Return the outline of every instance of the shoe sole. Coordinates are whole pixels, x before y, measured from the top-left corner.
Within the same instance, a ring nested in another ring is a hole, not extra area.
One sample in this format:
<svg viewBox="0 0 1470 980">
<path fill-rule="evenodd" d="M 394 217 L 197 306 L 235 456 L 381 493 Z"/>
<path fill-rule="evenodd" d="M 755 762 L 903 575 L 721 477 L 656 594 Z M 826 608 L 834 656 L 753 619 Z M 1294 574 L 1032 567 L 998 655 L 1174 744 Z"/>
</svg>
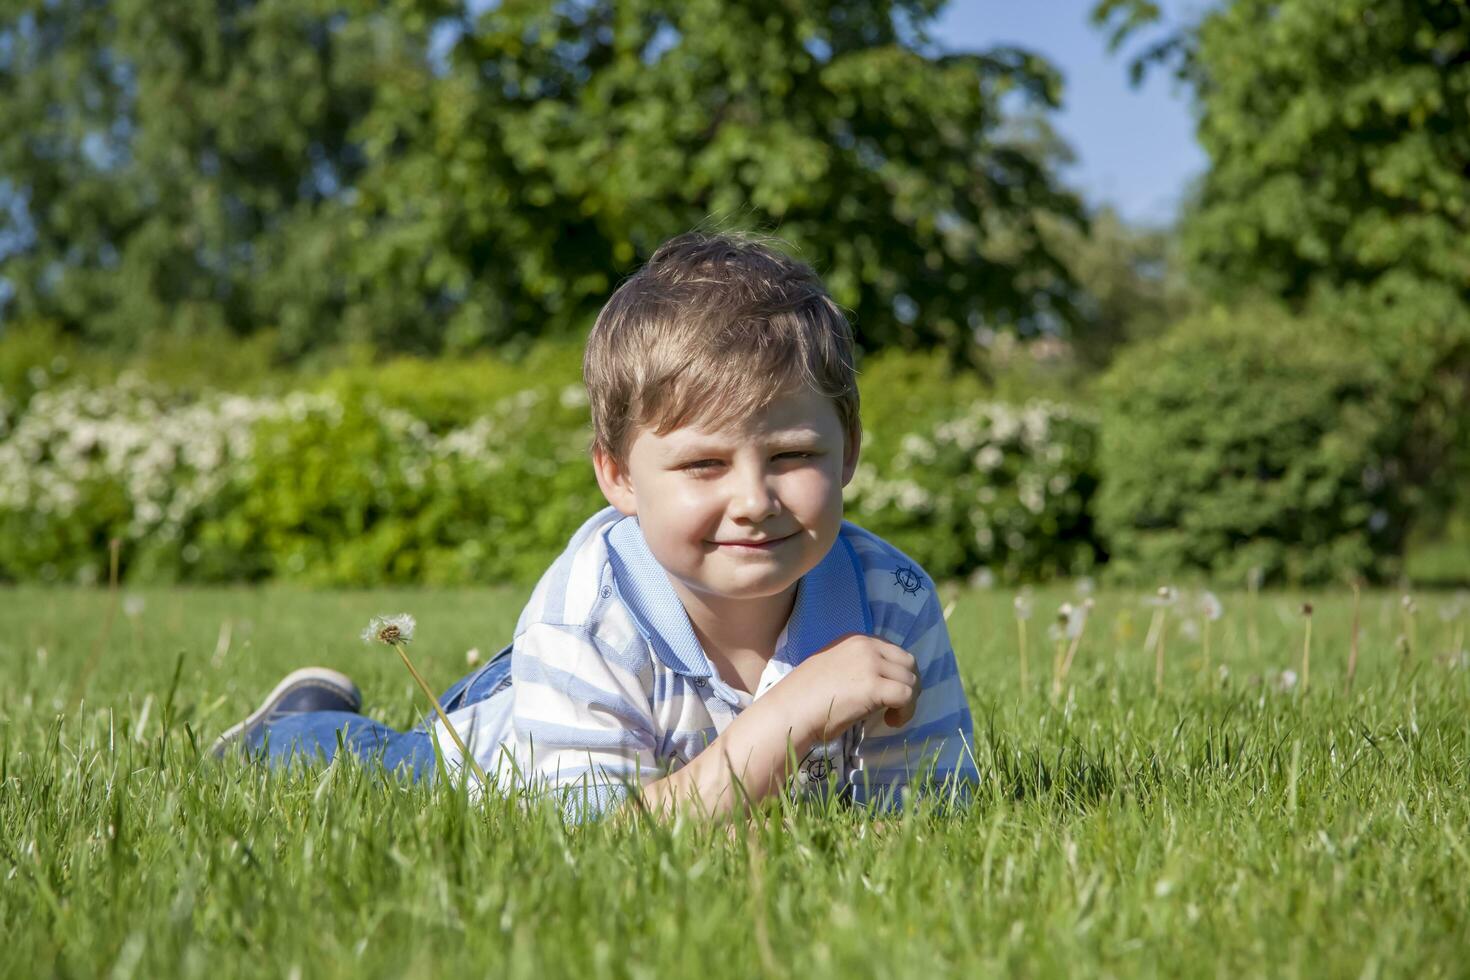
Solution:
<svg viewBox="0 0 1470 980">
<path fill-rule="evenodd" d="M 336 693 L 349 692 L 356 711 L 361 709 L 361 695 L 359 689 L 346 675 L 328 668 L 308 667 L 294 671 L 281 680 L 263 700 L 258 708 L 243 720 L 222 733 L 211 746 L 210 754 L 216 757 L 222 756 L 240 736 L 270 714 L 275 702 L 291 688 L 307 683 L 330 687 Z"/>
</svg>

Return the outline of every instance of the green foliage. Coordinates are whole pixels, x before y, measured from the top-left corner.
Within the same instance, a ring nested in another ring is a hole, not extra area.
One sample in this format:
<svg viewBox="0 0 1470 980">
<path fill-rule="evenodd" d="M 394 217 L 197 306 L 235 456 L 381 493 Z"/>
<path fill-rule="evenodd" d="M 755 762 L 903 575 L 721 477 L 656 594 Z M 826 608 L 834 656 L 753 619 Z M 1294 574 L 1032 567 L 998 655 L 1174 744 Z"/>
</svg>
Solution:
<svg viewBox="0 0 1470 980">
<path fill-rule="evenodd" d="M 1012 582 L 1089 572 L 1098 557 L 1091 536 L 1090 502 L 1095 486 L 1095 423 L 1063 406 L 1037 401 L 1020 406 L 977 400 L 932 425 L 917 423 L 898 439 L 897 451 L 861 463 L 848 490 L 849 518 L 891 541 L 922 564 L 931 575 L 946 579 L 978 573 Z"/>
<path fill-rule="evenodd" d="M 254 460 L 238 489 L 241 503 L 205 534 L 216 533 L 242 552 L 269 556 L 273 576 L 321 584 L 350 585 L 413 582 L 442 585 L 478 582 L 534 582 L 562 549 L 573 530 L 603 504 L 585 454 L 590 441 L 584 400 L 531 390 L 496 403 L 469 426 L 436 439 L 426 424 L 406 413 L 384 408 L 374 399 L 332 401 L 299 417 L 275 419 L 257 428 Z"/>
<path fill-rule="evenodd" d="M 286 357 L 345 340 L 412 352 L 470 349 L 580 333 L 616 283 L 668 236 L 707 223 L 773 229 L 825 274 L 838 301 L 855 310 L 866 346 L 939 344 L 959 354 L 981 322 L 1003 329 L 1069 317 L 1075 290 L 1038 228 L 1041 217 L 1076 220 L 1079 203 L 1054 180 L 1052 151 L 1011 124 L 1010 112 L 1040 114 L 1055 106 L 1061 81 L 1048 64 L 1029 52 L 941 53 L 925 34 L 940 5 L 927 0 L 557 3 L 547 0 L 486 5 L 476 13 L 436 0 L 408 0 L 390 5 L 260 0 L 234 6 L 65 0 L 45 5 L 12 2 L 0 11 L 0 125 L 17 136 L 0 146 L 0 178 L 19 220 L 0 273 L 16 290 L 11 315 L 51 318 L 75 335 L 133 346 L 146 331 L 252 333 L 266 329 Z"/>
<path fill-rule="evenodd" d="M 862 359 L 858 376 L 864 432 L 862 456 L 866 461 L 886 466 L 898 451 L 900 439 L 905 434 L 926 429 L 961 412 L 991 392 L 976 372 L 955 367 L 942 352 L 890 350 Z"/>
<path fill-rule="evenodd" d="M 581 384 L 582 344 L 539 343 L 525 357 L 514 361 L 486 354 L 451 358 L 427 359 L 406 356 L 331 370 L 313 387 L 347 400 L 371 396 L 384 406 L 405 411 L 426 423 L 432 432 L 439 433 L 472 424 L 497 402 L 532 389 L 557 395 L 568 386 Z"/>
<path fill-rule="evenodd" d="M 576 349 L 549 345 L 517 364 L 486 358 L 449 361 L 401 360 L 334 370 L 309 391 L 245 396 L 176 391 L 132 377 L 99 386 L 60 382 L 40 390 L 0 440 L 0 579 L 96 582 L 104 575 L 108 540 L 124 541 L 124 571 L 131 581 L 235 581 L 271 578 L 317 584 L 534 582 L 580 524 L 604 504 L 587 459 L 590 432 Z M 942 353 L 892 352 L 866 359 L 862 379 L 868 428 L 862 465 L 850 493 L 851 516 L 903 547 L 936 576 L 964 575 L 983 565 L 1010 579 L 1082 571 L 1093 561 L 1085 509 L 1091 492 L 1092 424 L 1060 407 L 1037 403 L 1021 411 L 986 399 L 978 376 L 954 369 Z"/>
<path fill-rule="evenodd" d="M 1085 228 L 1069 223 L 1047 222 L 1045 227 L 1055 249 L 1078 286 L 1080 294 L 1077 317 L 1068 338 L 1077 359 L 1085 370 L 1093 374 L 1108 364 L 1116 353 L 1127 345 L 1156 336 L 1199 305 L 1195 290 L 1183 274 L 1175 231 L 1129 227 L 1112 210 L 1103 210 L 1092 218 Z"/>
<path fill-rule="evenodd" d="M 302 296 L 342 296 L 341 262 L 347 227 L 342 190 L 352 186 L 365 162 L 355 130 L 362 124 L 383 79 L 393 77 L 425 35 L 364 8 L 324 0 L 262 0 L 241 4 L 66 1 L 46 4 L 8 2 L 0 12 L 0 126 L 16 136 L 0 144 L 0 179 L 18 219 L 0 272 L 15 292 L 11 315 L 47 317 L 88 338 L 134 347 L 145 330 L 242 333 L 277 325 L 286 331 L 304 329 Z M 318 320 L 310 326 L 319 341 L 327 336 Z"/>
<path fill-rule="evenodd" d="M 1186 245 L 1198 266 L 1216 276 L 1225 290 L 1244 286 L 1300 301 L 1318 287 L 1372 282 L 1390 271 L 1448 285 L 1470 300 L 1470 87 L 1470 5 L 1461 0 L 1232 0 L 1199 24 L 1194 68 L 1201 111 L 1199 136 L 1212 162 L 1202 181 L 1197 210 L 1186 223 Z"/>
<path fill-rule="evenodd" d="M 1274 308 L 1258 307 L 1235 313 L 1216 312 L 1188 320 L 1160 339 L 1126 352 L 1104 379 L 1105 409 L 1099 465 L 1101 480 L 1096 509 L 1099 530 L 1111 556 L 1110 568 L 1121 576 L 1148 581 L 1179 573 L 1203 573 L 1240 583 L 1255 568 L 1269 580 L 1339 582 L 1356 573 L 1384 578 L 1396 573 L 1415 494 L 1402 454 L 1412 424 L 1387 369 L 1342 324 L 1294 318 Z"/>
</svg>

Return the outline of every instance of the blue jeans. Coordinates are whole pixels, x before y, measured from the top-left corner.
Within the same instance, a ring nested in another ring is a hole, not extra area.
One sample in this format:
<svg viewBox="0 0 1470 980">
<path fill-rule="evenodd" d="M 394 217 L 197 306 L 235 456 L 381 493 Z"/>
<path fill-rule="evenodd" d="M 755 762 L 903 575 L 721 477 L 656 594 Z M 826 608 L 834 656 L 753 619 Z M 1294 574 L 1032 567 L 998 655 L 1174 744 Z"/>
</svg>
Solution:
<svg viewBox="0 0 1470 980">
<path fill-rule="evenodd" d="M 287 765 L 293 758 L 331 762 L 340 746 L 364 760 L 377 760 L 390 772 L 401 770 L 416 780 L 434 772 L 434 745 L 426 723 L 404 733 L 357 713 L 324 711 L 291 714 L 257 731 L 245 742 L 251 753 L 263 754 L 272 765 Z M 437 700 L 446 713 L 482 701 L 510 687 L 511 646 L 506 646 L 483 665 L 457 681 Z"/>
</svg>

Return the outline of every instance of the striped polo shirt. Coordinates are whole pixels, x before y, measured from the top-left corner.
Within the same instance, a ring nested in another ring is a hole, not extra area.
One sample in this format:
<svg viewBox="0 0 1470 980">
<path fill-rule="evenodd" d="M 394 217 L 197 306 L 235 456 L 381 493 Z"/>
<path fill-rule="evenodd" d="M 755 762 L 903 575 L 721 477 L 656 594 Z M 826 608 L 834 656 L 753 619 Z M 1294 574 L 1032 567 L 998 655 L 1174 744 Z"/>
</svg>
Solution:
<svg viewBox="0 0 1470 980">
<path fill-rule="evenodd" d="M 872 533 L 845 521 L 829 554 L 800 580 L 792 612 L 753 696 L 724 682 L 701 647 L 685 610 L 643 536 L 638 521 L 608 507 L 587 520 L 542 578 L 520 616 L 514 636 L 509 688 L 448 716 L 482 766 L 508 791 L 533 787 L 560 792 L 570 813 L 593 816 L 626 797 L 628 790 L 683 767 L 717 737 L 740 712 L 808 657 L 849 632 L 877 636 L 908 650 L 916 659 L 922 687 L 914 719 L 895 730 L 875 716 L 806 754 L 792 780 L 794 794 L 836 790 L 853 802 L 888 806 L 900 801 L 903 788 L 918 778 L 964 787 L 978 778 L 971 752 L 972 720 L 934 585 L 916 563 Z M 441 727 L 438 742 L 450 765 L 459 765 L 459 755 Z"/>
</svg>

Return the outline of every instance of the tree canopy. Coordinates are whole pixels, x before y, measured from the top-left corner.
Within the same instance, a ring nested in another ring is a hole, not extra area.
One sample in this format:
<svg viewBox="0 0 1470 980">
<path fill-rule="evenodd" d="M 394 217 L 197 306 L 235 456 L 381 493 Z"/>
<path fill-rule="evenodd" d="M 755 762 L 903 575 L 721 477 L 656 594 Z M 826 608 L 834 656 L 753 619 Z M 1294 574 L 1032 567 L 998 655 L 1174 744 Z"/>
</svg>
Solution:
<svg viewBox="0 0 1470 980">
<path fill-rule="evenodd" d="M 13 136 L 0 144 L 0 196 L 10 212 L 0 239 L 0 274 L 12 291 L 7 317 L 50 320 L 79 335 L 128 344 L 146 330 L 276 332 L 287 354 L 346 338 L 411 350 L 464 349 L 580 330 L 612 288 L 667 236 L 698 225 L 747 226 L 784 237 L 825 276 L 837 300 L 853 310 L 866 347 L 940 345 L 961 353 L 979 327 L 1027 331 L 1072 321 L 1076 288 L 1037 223 L 1080 221 L 1080 203 L 1055 180 L 1049 146 L 1035 131 L 1059 96 L 1059 77 L 1041 58 L 1017 49 L 945 53 L 925 33 L 941 0 L 694 0 L 504 1 L 490 7 L 431 0 L 245 0 L 8 2 L 0 5 L 0 124 Z"/>
<path fill-rule="evenodd" d="M 1202 277 L 1229 294 L 1245 288 L 1303 303 L 1316 289 L 1371 285 L 1390 272 L 1454 288 L 1470 302 L 1470 2 L 1463 0 L 1228 0 L 1193 23 L 1151 39 L 1134 62 L 1135 72 L 1162 61 L 1194 86 L 1199 114 L 1198 136 L 1211 161 L 1183 227 L 1185 251 Z M 1148 30 L 1161 11 L 1147 0 L 1104 0 L 1094 17 L 1111 28 L 1118 43 Z"/>
</svg>

